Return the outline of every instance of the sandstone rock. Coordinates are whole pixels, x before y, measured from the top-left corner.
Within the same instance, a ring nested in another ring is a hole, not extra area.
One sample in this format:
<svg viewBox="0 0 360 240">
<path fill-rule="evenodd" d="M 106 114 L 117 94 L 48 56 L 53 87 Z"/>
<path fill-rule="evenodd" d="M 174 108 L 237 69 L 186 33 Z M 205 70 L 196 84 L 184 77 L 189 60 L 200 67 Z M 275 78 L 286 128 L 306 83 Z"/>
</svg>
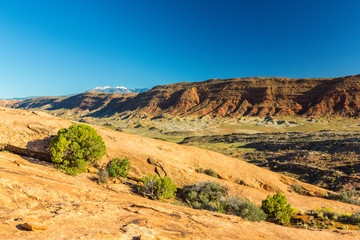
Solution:
<svg viewBox="0 0 360 240">
<path fill-rule="evenodd" d="M 41 223 L 31 222 L 27 222 L 21 225 L 21 227 L 25 229 L 33 231 L 38 230 L 47 230 L 48 228 L 47 226 Z"/>
<path fill-rule="evenodd" d="M 91 166 L 87 168 L 87 171 L 90 173 L 95 173 L 99 170 L 97 168 L 93 167 L 91 167 Z"/>
<path fill-rule="evenodd" d="M 111 182 L 114 184 L 120 184 L 121 182 L 122 181 L 116 178 Z"/>
<path fill-rule="evenodd" d="M 152 158 L 148 158 L 147 161 L 149 164 L 154 165 L 158 162 Z"/>
<path fill-rule="evenodd" d="M 99 185 L 85 173 L 75 177 L 67 175 L 49 165 L 11 153 L 0 152 L 1 177 L 0 182 L 0 239 L 131 239 L 141 235 L 143 239 L 244 239 L 328 239 L 360 239 L 360 231 L 349 231 L 344 234 L 336 233 L 331 230 L 310 231 L 282 226 L 266 222 L 245 222 L 237 217 L 232 218 L 204 210 L 198 210 L 146 199 L 134 193 L 136 184 L 111 184 L 112 190 Z M 232 158 L 213 152 L 117 132 L 100 127 L 95 127 L 106 143 L 108 155 L 98 164 L 105 165 L 112 157 L 123 156 L 130 156 L 133 175 L 140 177 L 153 172 L 155 167 L 163 167 L 179 187 L 201 181 L 209 180 L 210 176 L 195 173 L 192 169 L 196 166 L 208 166 L 224 176 L 231 176 L 235 179 L 243 180 L 247 184 L 242 185 L 219 179 L 210 179 L 222 184 L 229 189 L 229 194 L 243 196 L 258 204 L 271 192 L 250 187 L 260 182 L 278 188 L 285 193 L 289 203 L 293 206 L 307 210 L 323 206 L 329 206 L 340 211 L 354 213 L 360 210 L 357 206 L 325 199 L 300 195 L 288 192 L 289 186 L 282 181 L 289 178 Z M 33 114 L 27 115 L 18 110 L 9 109 L 0 112 L 0 131 L 5 143 L 9 142 L 24 149 L 29 142 L 35 142 L 44 137 L 27 128 L 28 122 L 38 122 L 40 117 Z M 42 116 L 42 123 L 47 126 L 58 128 L 71 126 L 70 121 L 50 117 L 45 120 Z M 52 231 L 22 232 L 17 228 L 23 222 L 23 229 L 36 230 L 51 228 Z M 148 157 L 158 160 L 160 166 L 144 163 Z M 24 167 L 19 167 L 13 162 L 26 163 Z M 46 224 L 36 224 L 39 220 L 46 221 Z M 3 223 L 7 219 L 14 219 L 9 222 Z M 44 220 L 41 216 L 51 217 Z M 33 195 L 37 199 L 30 199 Z"/>
<path fill-rule="evenodd" d="M 48 135 L 49 134 L 49 130 L 43 125 L 39 123 L 32 123 L 28 125 L 28 128 L 37 133 L 42 134 Z"/>
</svg>

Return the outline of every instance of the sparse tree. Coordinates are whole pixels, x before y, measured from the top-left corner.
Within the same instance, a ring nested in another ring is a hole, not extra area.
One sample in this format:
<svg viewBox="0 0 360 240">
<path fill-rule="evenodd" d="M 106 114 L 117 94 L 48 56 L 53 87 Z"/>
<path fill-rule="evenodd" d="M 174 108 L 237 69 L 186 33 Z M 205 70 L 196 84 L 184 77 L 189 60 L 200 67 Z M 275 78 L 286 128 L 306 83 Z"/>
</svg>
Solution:
<svg viewBox="0 0 360 240">
<path fill-rule="evenodd" d="M 59 130 L 58 135 L 51 140 L 50 146 L 51 158 L 52 162 L 56 163 L 58 168 L 64 169 L 68 173 L 74 175 L 78 173 L 86 171 L 87 163 L 90 162 L 94 163 L 100 159 L 105 155 L 106 151 L 106 147 L 104 142 L 102 138 L 97 133 L 95 129 L 85 124 L 74 124 L 68 128 L 64 128 Z"/>
</svg>

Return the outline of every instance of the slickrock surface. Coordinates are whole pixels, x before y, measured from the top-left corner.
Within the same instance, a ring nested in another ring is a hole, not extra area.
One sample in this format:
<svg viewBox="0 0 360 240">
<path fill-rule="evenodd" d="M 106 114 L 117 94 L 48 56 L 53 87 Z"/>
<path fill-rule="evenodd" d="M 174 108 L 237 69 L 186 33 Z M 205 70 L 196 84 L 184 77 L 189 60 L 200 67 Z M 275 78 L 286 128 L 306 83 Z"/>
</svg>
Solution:
<svg viewBox="0 0 360 240">
<path fill-rule="evenodd" d="M 360 238 L 360 231 L 336 231 L 330 230 L 314 231 L 285 227 L 265 222 L 257 223 L 245 221 L 238 217 L 178 206 L 146 199 L 136 195 L 128 185 L 119 183 L 102 186 L 98 184 L 94 173 L 84 173 L 74 177 L 65 174 L 54 168 L 52 164 L 35 158 L 48 159 L 48 141 L 62 127 L 69 127 L 73 122 L 44 115 L 40 113 L 2 108 L 0 112 L 0 146 L 12 152 L 0 151 L 0 239 L 135 239 L 141 235 L 141 239 L 355 239 Z M 292 205 L 300 209 L 313 209 L 323 206 L 329 206 L 338 210 L 352 212 L 359 211 L 360 207 L 315 197 L 302 196 L 289 191 L 290 187 L 296 180 L 257 167 L 242 161 L 209 151 L 183 146 L 95 127 L 103 138 L 107 146 L 107 156 L 102 159 L 100 164 L 105 164 L 113 157 L 129 156 L 132 164 L 129 178 L 137 179 L 147 174 L 161 171 L 175 180 L 179 187 L 202 180 L 210 180 L 217 181 L 227 187 L 232 195 L 238 195 L 251 200 L 258 204 L 269 194 L 279 189 L 283 191 Z M 195 172 L 196 167 L 210 168 L 215 169 L 222 179 L 216 179 Z M 327 192 L 323 189 L 300 183 L 311 195 L 320 196 Z M 45 226 L 46 230 L 27 231 L 21 226 L 26 223 L 41 226 Z"/>
</svg>

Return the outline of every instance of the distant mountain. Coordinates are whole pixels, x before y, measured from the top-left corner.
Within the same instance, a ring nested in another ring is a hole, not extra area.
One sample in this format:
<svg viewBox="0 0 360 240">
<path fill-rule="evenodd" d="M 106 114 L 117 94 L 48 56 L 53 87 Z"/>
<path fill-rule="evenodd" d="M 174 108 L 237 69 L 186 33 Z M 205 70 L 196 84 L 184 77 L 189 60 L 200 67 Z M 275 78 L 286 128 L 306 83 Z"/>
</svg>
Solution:
<svg viewBox="0 0 360 240">
<path fill-rule="evenodd" d="M 111 93 L 109 94 L 118 93 L 141 93 L 145 92 L 149 90 L 148 88 L 128 88 L 121 86 L 112 87 L 108 86 L 104 86 L 106 87 L 96 87 L 85 92 L 92 91 L 104 93 Z M 18 97 L 3 99 L 0 98 L 0 106 L 11 105 L 11 103 L 14 103 L 26 100 L 33 99 L 46 98 L 46 96 L 31 96 L 27 97 Z M 70 94 L 58 96 L 55 96 L 61 98 L 74 96 L 79 94 L 80 93 L 76 93 L 74 94 Z"/>
<path fill-rule="evenodd" d="M 111 94 L 92 91 L 65 98 L 40 98 L 30 99 L 14 104 L 14 108 L 30 109 L 37 108 L 49 110 L 69 110 L 74 114 L 83 114 L 94 117 L 108 117 L 116 114 L 120 116 L 147 116 L 152 117 L 163 116 L 164 114 L 184 116 L 190 115 L 195 116 L 231 117 L 254 116 L 264 117 L 269 116 L 340 117 L 360 118 L 360 75 L 336 78 L 318 78 L 296 79 L 273 77 L 239 78 L 225 79 L 215 79 L 199 82 L 187 82 L 157 86 L 145 92 L 136 94 Z"/>
<path fill-rule="evenodd" d="M 106 93 L 140 93 L 148 91 L 150 89 L 144 88 L 128 88 L 121 86 L 112 87 L 108 86 L 104 86 L 106 87 L 96 87 L 90 90 L 90 91 L 94 91 Z"/>
<path fill-rule="evenodd" d="M 15 100 L 19 101 L 35 98 L 39 98 L 44 96 L 30 96 L 28 97 L 16 97 L 4 99 L 1 100 L 8 100 L 10 101 Z"/>
<path fill-rule="evenodd" d="M 0 100 L 17 101 L 22 101 L 30 99 L 45 98 L 50 96 L 30 96 L 28 97 L 15 97 L 11 98 L 1 99 Z M 60 98 L 73 96 L 78 94 L 79 93 L 75 93 L 73 94 L 69 94 L 58 96 L 54 96 L 56 97 L 60 97 Z"/>
<path fill-rule="evenodd" d="M 22 100 L 18 100 L 14 99 L 12 100 L 0 99 L 0 107 L 10 107 L 17 103 L 21 101 Z"/>
</svg>

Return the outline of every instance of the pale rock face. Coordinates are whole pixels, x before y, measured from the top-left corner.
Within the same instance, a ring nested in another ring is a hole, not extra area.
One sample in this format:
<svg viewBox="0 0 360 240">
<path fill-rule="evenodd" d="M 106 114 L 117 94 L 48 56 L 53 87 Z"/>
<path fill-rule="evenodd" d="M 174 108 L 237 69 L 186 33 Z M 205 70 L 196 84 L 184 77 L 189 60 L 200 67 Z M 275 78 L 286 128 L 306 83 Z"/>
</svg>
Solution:
<svg viewBox="0 0 360 240">
<path fill-rule="evenodd" d="M 58 118 L 43 116 L 30 112 L 11 109 L 0 110 L 0 145 L 13 146 L 12 150 L 26 154 L 35 153 L 34 158 L 0 150 L 0 239 L 135 239 L 140 236 L 144 239 L 296 239 L 360 239 L 360 231 L 334 231 L 330 230 L 314 231 L 286 227 L 266 222 L 248 222 L 238 217 L 174 205 L 158 201 L 153 201 L 134 194 L 132 187 L 115 180 L 103 186 L 96 183 L 97 175 L 93 173 L 83 173 L 75 177 L 67 175 L 53 167 L 52 163 L 36 160 L 36 154 L 41 154 L 45 158 L 48 150 L 46 146 L 52 133 L 64 127 L 69 127 L 73 122 Z M 298 182 L 312 197 L 289 192 L 290 187 L 296 180 L 214 152 L 132 135 L 94 126 L 107 145 L 107 155 L 99 162 L 99 166 L 105 166 L 111 158 L 129 156 L 131 163 L 131 169 L 128 178 L 132 180 L 138 179 L 149 173 L 155 174 L 155 169 L 172 178 L 179 187 L 201 181 L 216 181 L 229 189 L 229 194 L 245 197 L 258 204 L 270 194 L 277 190 L 283 191 L 292 206 L 303 209 L 316 209 L 317 207 L 328 206 L 343 212 L 360 212 L 360 207 L 316 197 L 321 195 L 325 190 Z M 215 178 L 195 172 L 197 166 L 215 169 L 222 179 Z M 243 185 L 236 184 L 233 180 L 241 180 Z M 22 228 L 32 229 L 37 231 L 27 231 Z"/>
</svg>

